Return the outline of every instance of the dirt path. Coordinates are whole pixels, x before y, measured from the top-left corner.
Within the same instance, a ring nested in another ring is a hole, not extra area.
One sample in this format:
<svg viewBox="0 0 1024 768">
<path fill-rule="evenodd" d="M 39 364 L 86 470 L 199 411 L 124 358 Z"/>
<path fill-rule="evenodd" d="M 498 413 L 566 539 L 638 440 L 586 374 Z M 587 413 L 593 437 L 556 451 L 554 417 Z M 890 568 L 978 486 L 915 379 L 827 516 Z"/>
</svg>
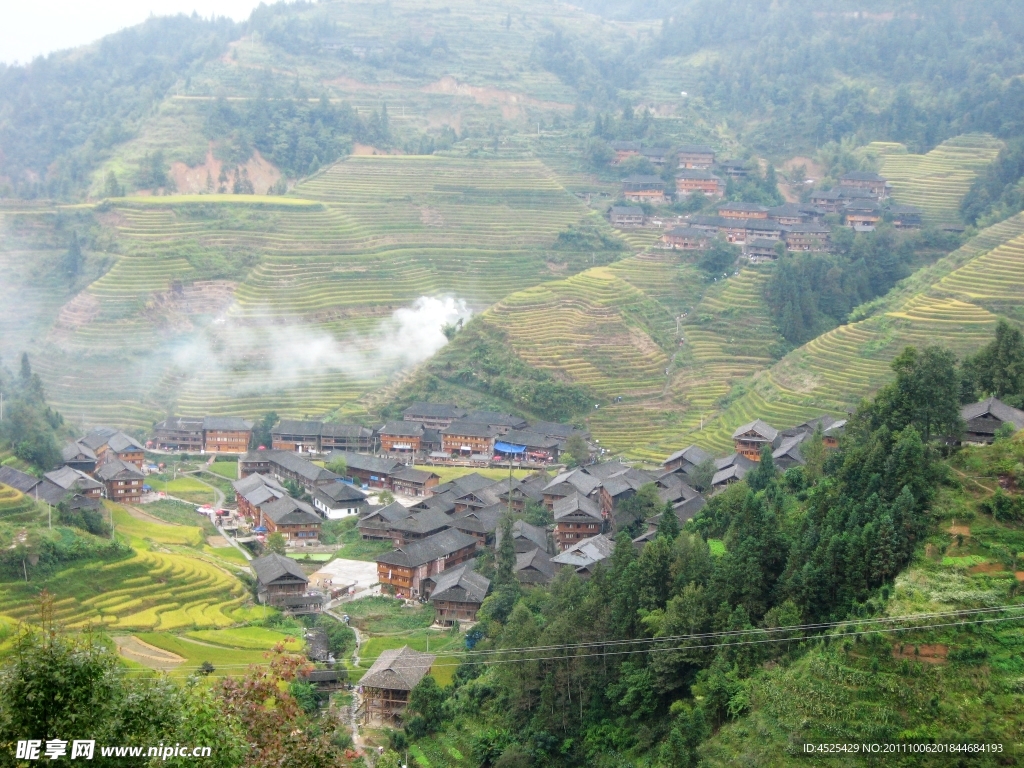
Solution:
<svg viewBox="0 0 1024 768">
<path fill-rule="evenodd" d="M 171 670 L 187 660 L 182 657 L 147 643 L 132 635 L 115 637 L 113 639 L 121 655 L 128 659 L 157 670 Z"/>
<path fill-rule="evenodd" d="M 196 470 L 198 471 L 187 473 L 182 473 L 189 476 L 214 491 L 215 495 L 215 502 L 213 506 L 218 509 L 224 506 L 225 498 L 225 494 L 218 488 L 199 477 L 200 472 L 206 472 L 209 470 Z"/>
<path fill-rule="evenodd" d="M 995 494 L 995 489 L 989 487 L 980 482 L 976 479 L 959 470 L 952 466 L 953 471 L 962 479 L 969 481 L 989 494 Z"/>
</svg>

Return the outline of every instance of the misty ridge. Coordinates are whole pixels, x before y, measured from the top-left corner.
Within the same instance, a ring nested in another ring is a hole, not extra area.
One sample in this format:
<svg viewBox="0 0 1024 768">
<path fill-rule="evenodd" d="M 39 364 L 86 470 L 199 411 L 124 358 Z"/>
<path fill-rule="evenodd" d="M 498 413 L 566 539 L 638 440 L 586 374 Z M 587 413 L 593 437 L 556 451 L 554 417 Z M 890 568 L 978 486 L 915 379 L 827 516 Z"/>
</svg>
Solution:
<svg viewBox="0 0 1024 768">
<path fill-rule="evenodd" d="M 412 367 L 426 360 L 449 342 L 443 331 L 444 326 L 468 321 L 474 313 L 465 300 L 450 296 L 421 296 L 409 306 L 397 309 L 368 333 L 350 333 L 341 339 L 306 322 L 288 319 L 251 321 L 230 318 L 219 318 L 202 334 L 175 348 L 171 354 L 173 366 L 192 378 L 215 378 L 225 381 L 230 394 L 247 394 L 299 387 L 311 373 L 334 372 L 354 380 L 370 380 Z"/>
</svg>

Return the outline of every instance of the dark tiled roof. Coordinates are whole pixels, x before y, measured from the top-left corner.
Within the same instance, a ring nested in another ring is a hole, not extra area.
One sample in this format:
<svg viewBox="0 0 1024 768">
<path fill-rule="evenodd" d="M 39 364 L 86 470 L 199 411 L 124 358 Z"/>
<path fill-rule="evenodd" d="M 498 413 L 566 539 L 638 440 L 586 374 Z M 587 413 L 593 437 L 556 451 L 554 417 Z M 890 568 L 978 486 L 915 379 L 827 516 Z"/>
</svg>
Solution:
<svg viewBox="0 0 1024 768">
<path fill-rule="evenodd" d="M 40 479 L 9 466 L 0 466 L 0 483 L 11 487 L 25 493 L 35 487 L 40 481 Z"/>
<path fill-rule="evenodd" d="M 1011 423 L 1018 429 L 1024 429 L 1024 412 L 1010 406 L 995 398 L 991 397 L 986 400 L 964 406 L 961 410 L 961 418 L 966 422 L 986 415 L 990 415 L 1005 423 Z"/>
<path fill-rule="evenodd" d="M 443 600 L 457 602 L 482 603 L 488 592 L 491 584 L 490 580 L 473 570 L 474 562 L 466 562 L 452 568 L 446 569 L 433 577 L 435 585 L 430 597 L 431 601 Z"/>
<path fill-rule="evenodd" d="M 430 654 L 418 652 L 404 645 L 401 649 L 384 650 L 360 680 L 360 686 L 391 690 L 411 691 L 428 673 L 436 657 Z"/>
<path fill-rule="evenodd" d="M 476 539 L 460 531 L 453 529 L 449 529 L 423 539 L 411 542 L 377 557 L 376 562 L 405 567 L 416 567 L 452 554 L 467 547 L 476 545 Z"/>
<path fill-rule="evenodd" d="M 393 480 L 399 480 L 412 483 L 424 484 L 432 478 L 439 478 L 437 474 L 430 471 L 418 469 L 411 467 L 407 467 L 397 471 L 391 475 Z"/>
<path fill-rule="evenodd" d="M 252 560 L 250 566 L 259 581 L 263 584 L 269 584 L 286 575 L 300 579 L 305 583 L 309 580 L 300 566 L 292 559 L 276 553 L 272 553 L 265 556 Z"/>
<path fill-rule="evenodd" d="M 676 174 L 677 179 L 693 180 L 724 181 L 711 171 L 698 169 L 679 169 Z"/>
<path fill-rule="evenodd" d="M 97 458 L 95 452 L 87 446 L 78 442 L 68 442 L 62 449 L 62 459 L 66 462 L 76 460 L 80 455 L 87 460 L 95 461 Z"/>
<path fill-rule="evenodd" d="M 107 442 L 108 448 L 117 453 L 128 451 L 142 451 L 143 447 L 140 443 L 130 436 L 122 432 L 118 432 L 110 436 Z"/>
<path fill-rule="evenodd" d="M 193 417 L 182 416 L 178 417 L 171 417 L 154 425 L 154 431 L 202 432 L 203 426 L 203 417 Z"/>
<path fill-rule="evenodd" d="M 885 178 L 873 172 L 853 171 L 841 176 L 840 181 L 862 181 L 885 182 Z"/>
<path fill-rule="evenodd" d="M 378 519 L 390 523 L 410 517 L 409 510 L 396 501 L 386 506 L 378 508 L 376 507 L 371 508 L 360 518 L 360 524 L 364 521 L 372 519 Z"/>
<path fill-rule="evenodd" d="M 446 514 L 439 510 L 430 510 L 407 515 L 391 522 L 391 528 L 396 531 L 426 535 L 436 533 L 454 526 L 452 519 Z"/>
<path fill-rule="evenodd" d="M 346 501 L 365 502 L 368 496 L 360 490 L 344 482 L 336 482 L 334 483 L 317 487 L 314 495 L 320 497 L 322 501 L 339 502 Z"/>
<path fill-rule="evenodd" d="M 69 490 L 73 489 L 82 491 L 101 488 L 103 485 L 91 477 L 75 469 L 66 466 L 47 473 L 43 476 L 48 480 L 61 488 Z"/>
<path fill-rule="evenodd" d="M 497 530 L 501 516 L 507 511 L 507 504 L 496 503 L 484 508 L 468 510 L 453 516 L 449 520 L 451 527 L 466 532 L 484 534 L 490 534 Z"/>
<path fill-rule="evenodd" d="M 379 430 L 379 434 L 383 436 L 397 436 L 422 437 L 424 433 L 424 429 L 422 424 L 414 421 L 394 421 L 386 424 Z"/>
<path fill-rule="evenodd" d="M 637 216 L 635 215 L 643 216 L 643 209 L 639 207 L 629 206 L 612 206 L 610 210 L 612 214 L 621 215 L 630 215 Z"/>
<path fill-rule="evenodd" d="M 404 465 L 395 459 L 383 458 L 350 452 L 342 451 L 332 451 L 327 458 L 328 463 L 340 458 L 344 459 L 349 470 L 356 470 L 369 472 L 380 475 L 388 475 Z"/>
<path fill-rule="evenodd" d="M 145 474 L 133 464 L 125 462 L 115 457 L 110 457 L 96 472 L 96 476 L 103 480 L 107 481 L 124 477 L 137 478 L 144 478 Z"/>
<path fill-rule="evenodd" d="M 284 435 L 306 437 L 318 437 L 321 433 L 323 424 L 318 421 L 310 421 L 282 420 L 278 425 L 273 428 L 272 435 L 276 436 L 280 435 Z"/>
<path fill-rule="evenodd" d="M 697 465 L 713 457 L 698 446 L 694 445 L 690 445 L 672 454 L 662 462 L 663 465 L 677 460 L 682 459 L 694 465 Z"/>
<path fill-rule="evenodd" d="M 739 427 L 735 430 L 732 436 L 734 440 L 747 433 L 752 432 L 757 435 L 770 442 L 774 441 L 778 435 L 778 430 L 760 419 L 757 419 Z"/>
<path fill-rule="evenodd" d="M 542 549 L 547 550 L 548 546 L 548 536 L 547 532 L 544 528 L 532 525 L 522 520 L 515 520 L 512 525 L 512 531 L 513 539 L 517 539 L 529 541 Z M 495 548 L 500 547 L 502 535 L 500 526 L 496 531 Z"/>
<path fill-rule="evenodd" d="M 557 564 L 553 564 L 549 554 L 540 548 L 517 554 L 515 569 L 518 578 L 526 583 L 547 581 L 552 578 L 557 570 Z M 532 571 L 536 571 L 536 575 L 532 575 Z"/>
<path fill-rule="evenodd" d="M 448 427 L 441 430 L 441 435 L 452 436 L 483 437 L 488 438 L 496 436 L 496 428 L 485 423 L 470 421 L 463 419 L 451 423 Z"/>
<path fill-rule="evenodd" d="M 358 425 L 351 425 L 327 422 L 321 425 L 321 436 L 326 437 L 367 438 L 371 437 L 373 433 L 371 429 Z"/>
<path fill-rule="evenodd" d="M 516 429 L 526 427 L 526 420 L 520 417 L 505 413 L 478 410 L 467 413 L 461 421 L 468 422 L 473 422 L 485 424 L 492 426 L 510 427 Z"/>
<path fill-rule="evenodd" d="M 681 154 L 714 154 L 716 150 L 711 147 L 704 145 L 683 145 L 678 148 L 677 152 Z"/>
<path fill-rule="evenodd" d="M 94 451 L 107 444 L 107 440 L 118 431 L 110 427 L 96 427 L 88 432 L 80 441 Z"/>
<path fill-rule="evenodd" d="M 600 506 L 592 500 L 577 493 L 557 500 L 553 504 L 553 513 L 556 523 L 564 519 L 576 517 L 581 518 L 591 518 L 598 521 L 604 521 Z"/>
<path fill-rule="evenodd" d="M 314 464 L 289 451 L 272 451 L 271 461 L 278 466 L 295 474 L 307 481 L 317 483 L 329 480 L 340 479 L 338 475 L 324 468 Z"/>
<path fill-rule="evenodd" d="M 261 506 L 261 511 L 277 525 L 320 525 L 322 521 L 310 505 L 287 496 L 284 496 Z"/>
<path fill-rule="evenodd" d="M 246 421 L 240 417 L 224 416 L 206 416 L 203 420 L 203 426 L 204 430 L 224 431 L 251 431 L 253 426 L 252 422 Z"/>
</svg>

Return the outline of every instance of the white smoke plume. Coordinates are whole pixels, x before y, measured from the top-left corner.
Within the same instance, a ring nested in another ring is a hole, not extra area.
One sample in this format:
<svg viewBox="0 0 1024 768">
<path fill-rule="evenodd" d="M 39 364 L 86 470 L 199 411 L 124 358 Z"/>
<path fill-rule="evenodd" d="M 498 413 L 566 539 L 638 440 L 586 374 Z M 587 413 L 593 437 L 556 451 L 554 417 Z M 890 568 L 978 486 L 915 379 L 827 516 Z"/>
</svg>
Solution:
<svg viewBox="0 0 1024 768">
<path fill-rule="evenodd" d="M 222 380 L 229 394 L 281 390 L 301 385 L 312 374 L 334 373 L 358 380 L 372 379 L 423 362 L 442 348 L 448 341 L 442 329 L 445 325 L 468 321 L 473 313 L 464 299 L 421 296 L 411 306 L 397 309 L 371 332 L 362 334 L 352 333 L 340 340 L 325 330 L 305 322 L 285 320 L 254 323 L 248 319 L 231 319 L 213 325 L 203 337 L 177 349 L 173 356 L 174 366 L 191 377 L 202 379 L 211 376 Z"/>
</svg>

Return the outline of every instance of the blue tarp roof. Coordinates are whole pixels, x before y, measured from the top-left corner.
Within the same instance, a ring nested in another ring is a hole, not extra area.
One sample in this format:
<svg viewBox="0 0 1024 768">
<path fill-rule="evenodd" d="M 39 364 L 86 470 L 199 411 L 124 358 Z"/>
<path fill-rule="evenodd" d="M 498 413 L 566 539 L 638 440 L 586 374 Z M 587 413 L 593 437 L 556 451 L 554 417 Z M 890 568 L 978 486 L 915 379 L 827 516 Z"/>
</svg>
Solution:
<svg viewBox="0 0 1024 768">
<path fill-rule="evenodd" d="M 504 453 L 523 453 L 526 451 L 526 447 L 521 445 L 516 445 L 499 441 L 495 443 L 495 450 Z"/>
</svg>

